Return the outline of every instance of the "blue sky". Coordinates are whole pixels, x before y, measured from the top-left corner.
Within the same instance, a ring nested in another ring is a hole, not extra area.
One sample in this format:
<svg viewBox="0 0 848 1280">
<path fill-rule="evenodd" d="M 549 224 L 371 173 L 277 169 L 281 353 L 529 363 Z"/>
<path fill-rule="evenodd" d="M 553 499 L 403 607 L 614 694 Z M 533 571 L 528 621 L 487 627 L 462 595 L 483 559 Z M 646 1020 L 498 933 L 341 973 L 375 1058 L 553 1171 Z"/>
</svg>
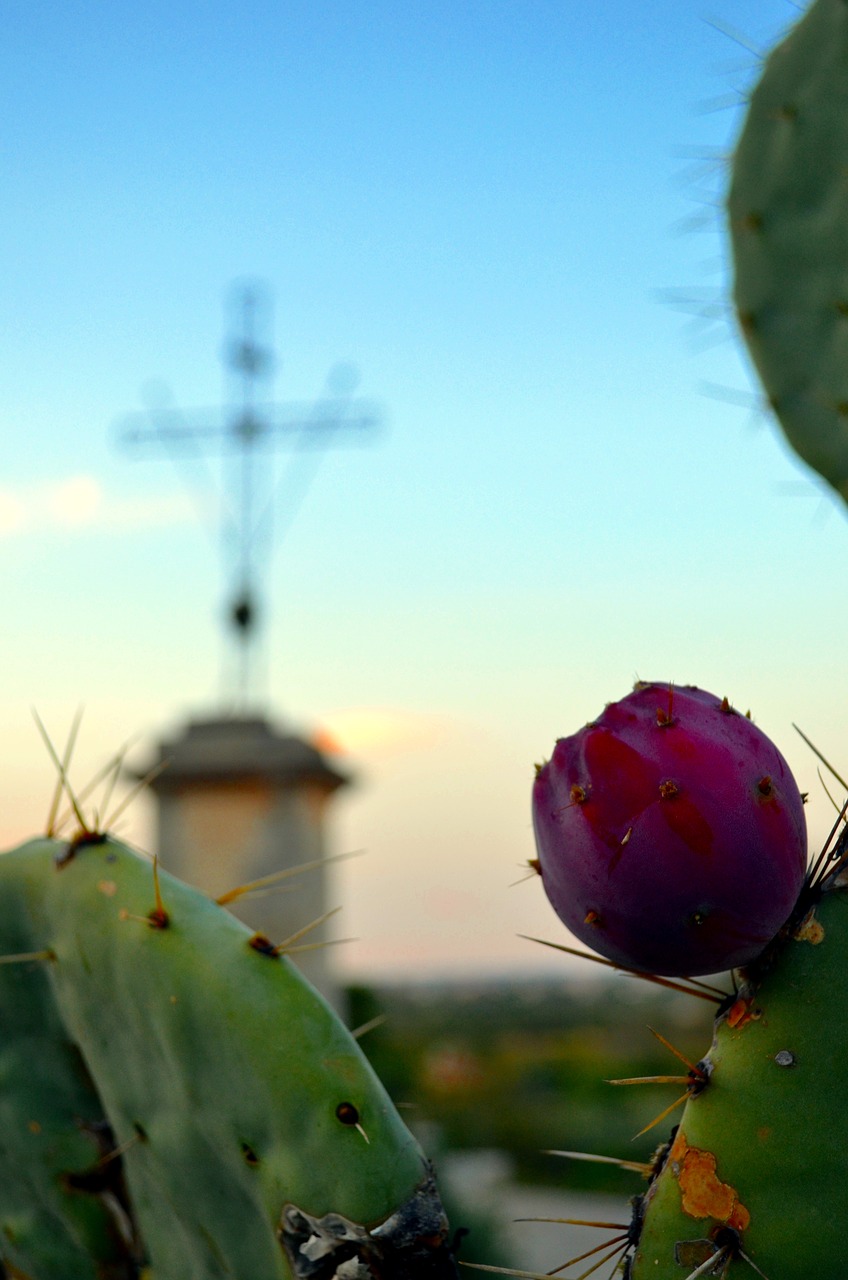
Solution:
<svg viewBox="0 0 848 1280">
<path fill-rule="evenodd" d="M 405 3 L 73 3 L 38 7 L 11 0 L 0 55 L 0 234 L 4 265 L 0 302 L 0 571 L 8 621 L 0 636 L 9 745 L 1 836 L 15 841 L 41 823 L 50 774 L 29 715 L 33 702 L 60 737 L 77 704 L 87 706 L 80 772 L 135 731 L 150 738 L 218 705 L 222 582 L 216 542 L 165 460 L 130 459 L 114 447 L 115 422 L 143 405 L 142 386 L 162 379 L 180 407 L 220 404 L 229 386 L 220 360 L 232 282 L 258 276 L 274 295 L 278 398 L 310 399 L 339 359 L 357 364 L 363 393 L 383 403 L 387 427 L 375 443 L 328 453 L 274 556 L 265 649 L 268 695 L 278 715 L 305 728 L 326 727 L 350 752 L 363 784 L 339 805 L 333 845 L 370 850 L 339 873 L 351 972 L 513 970 L 554 963 L 513 936 L 559 929 L 535 884 L 508 889 L 532 851 L 528 798 L 532 763 L 640 676 L 697 683 L 751 707 L 814 795 L 814 840 L 831 820 L 810 756 L 790 727 L 797 719 L 838 764 L 841 747 L 844 516 L 788 452 L 763 414 L 726 315 L 721 161 L 740 122 L 733 100 L 752 81 L 757 59 L 714 21 L 762 49 L 798 12 L 785 0 L 582 4 L 572 0 Z M 707 383 L 751 394 L 751 408 L 703 393 Z"/>
</svg>

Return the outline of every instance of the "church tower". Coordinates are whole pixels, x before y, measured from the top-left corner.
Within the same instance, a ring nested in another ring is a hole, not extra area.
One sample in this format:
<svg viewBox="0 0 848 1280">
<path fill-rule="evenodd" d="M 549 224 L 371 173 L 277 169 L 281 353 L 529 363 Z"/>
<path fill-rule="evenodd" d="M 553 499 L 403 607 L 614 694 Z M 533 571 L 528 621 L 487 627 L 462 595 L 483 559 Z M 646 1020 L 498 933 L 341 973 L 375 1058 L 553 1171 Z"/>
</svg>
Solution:
<svg viewBox="0 0 848 1280">
<path fill-rule="evenodd" d="M 263 717 L 230 717 L 192 721 L 176 736 L 160 743 L 152 767 L 162 767 L 151 784 L 157 803 L 157 850 L 164 868 L 215 898 L 244 885 L 302 866 L 305 870 L 232 901 L 229 908 L 255 931 L 265 934 L 275 946 L 294 938 L 292 958 L 306 977 L 338 1008 L 341 1000 L 327 948 L 318 945 L 327 938 L 327 925 L 298 937 L 307 925 L 320 919 L 332 905 L 327 894 L 325 818 L 331 796 L 351 780 L 330 764 L 320 750 L 301 736 L 279 731 Z"/>
</svg>

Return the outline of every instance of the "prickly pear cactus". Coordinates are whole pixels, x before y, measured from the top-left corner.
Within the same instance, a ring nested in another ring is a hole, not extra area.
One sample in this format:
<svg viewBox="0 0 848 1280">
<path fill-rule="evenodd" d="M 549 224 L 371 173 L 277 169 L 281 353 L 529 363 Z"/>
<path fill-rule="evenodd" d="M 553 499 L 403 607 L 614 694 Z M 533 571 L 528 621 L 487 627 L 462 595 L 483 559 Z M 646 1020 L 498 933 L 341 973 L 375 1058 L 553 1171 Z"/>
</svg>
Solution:
<svg viewBox="0 0 848 1280">
<path fill-rule="evenodd" d="M 715 970 L 733 967 L 733 990 L 719 1006 L 709 1050 L 687 1069 L 681 1119 L 646 1170 L 649 1187 L 634 1198 L 632 1223 L 619 1235 L 557 1269 L 562 1273 L 592 1257 L 580 1280 L 609 1262 L 629 1280 L 755 1280 L 836 1280 L 847 1273 L 843 1190 L 848 1182 L 848 1138 L 841 1078 L 848 1047 L 848 829 L 830 847 L 845 810 L 813 868 L 798 878 L 797 852 L 787 857 L 787 828 L 761 831 L 745 778 L 757 772 L 763 744 L 739 739 L 741 770 L 727 793 L 727 764 L 703 751 L 675 762 L 659 718 L 651 742 L 622 722 L 617 703 L 594 725 L 560 744 L 535 781 L 534 814 L 541 875 L 557 912 L 580 937 L 620 966 L 678 975 L 684 989 L 709 957 Z M 772 407 L 795 451 L 848 502 L 848 0 L 816 0 L 765 63 L 736 149 L 728 205 L 735 273 L 734 295 L 740 326 Z M 681 828 L 688 848 L 676 847 L 664 828 L 673 811 L 656 800 L 659 751 L 676 799 L 687 764 L 686 793 L 703 798 Z M 698 938 L 701 898 L 719 906 L 730 926 L 707 953 Z M 629 878 L 618 873 L 642 827 L 649 838 L 644 873 Z M 713 832 L 730 820 L 721 858 L 702 839 L 699 859 L 691 857 L 704 813 Z M 771 767 L 764 770 L 784 796 L 791 793 L 791 780 Z M 735 823 L 735 793 L 743 820 Z"/>
<path fill-rule="evenodd" d="M 818 897 L 815 907 L 745 975 L 737 995 L 717 1018 L 712 1046 L 692 1077 L 691 1094 L 672 1140 L 662 1152 L 649 1190 L 636 1204 L 640 1226 L 631 1264 L 631 1280 L 677 1280 L 696 1275 L 797 1280 L 841 1276 L 845 1270 L 845 1225 L 840 1200 L 848 1175 L 848 1151 L 839 1068 L 848 1055 L 848 1021 L 843 1014 L 848 998 L 848 893 L 837 878 Z"/>
<path fill-rule="evenodd" d="M 685 1091 L 654 1123 L 685 1104 L 679 1124 L 646 1169 L 648 1188 L 634 1198 L 630 1227 L 558 1270 L 594 1257 L 590 1271 L 610 1261 L 631 1280 L 694 1280 L 701 1276 L 803 1280 L 842 1275 L 846 1239 L 840 1197 L 848 1176 L 848 1155 L 839 1070 L 848 1050 L 848 833 L 833 841 L 844 812 L 814 865 L 806 870 L 802 803 L 788 767 L 771 742 L 726 702 L 696 689 L 641 684 L 625 700 L 608 705 L 600 718 L 557 745 L 551 761 L 538 770 L 532 798 L 542 880 L 561 918 L 584 924 L 583 936 L 616 965 L 655 980 L 646 962 L 660 954 L 677 987 L 719 1005 L 710 1048 L 684 1075 L 613 1082 L 618 1084 L 675 1083 Z M 706 919 L 718 914 L 721 927 L 710 940 L 713 972 L 733 967 L 733 988 L 723 999 L 713 984 L 691 979 L 705 953 L 690 915 L 697 900 Z M 777 906 L 770 935 L 761 933 L 757 894 Z M 680 798 L 683 810 L 669 823 L 667 806 Z M 728 913 L 735 904 L 742 912 L 735 928 Z M 589 900 L 594 903 L 588 923 L 579 919 Z M 744 964 L 737 959 L 740 941 L 746 949 Z M 760 924 L 746 928 L 749 911 Z"/>
<path fill-rule="evenodd" d="M 843 0 L 817 0 L 770 56 L 753 95 L 734 158 L 729 199 L 729 218 L 735 270 L 735 300 L 740 326 L 769 401 L 795 451 L 848 501 L 848 73 L 848 7 Z"/>
<path fill-rule="evenodd" d="M 153 867 L 150 861 L 108 836 L 84 831 L 71 842 L 40 838 L 0 857 L 0 1040 L 0 1257 L 9 1280 L 213 1280 L 226 1277 L 242 1280 L 321 1280 L 454 1274 L 445 1221 L 429 1166 L 348 1031 L 284 956 L 218 905 Z"/>
</svg>

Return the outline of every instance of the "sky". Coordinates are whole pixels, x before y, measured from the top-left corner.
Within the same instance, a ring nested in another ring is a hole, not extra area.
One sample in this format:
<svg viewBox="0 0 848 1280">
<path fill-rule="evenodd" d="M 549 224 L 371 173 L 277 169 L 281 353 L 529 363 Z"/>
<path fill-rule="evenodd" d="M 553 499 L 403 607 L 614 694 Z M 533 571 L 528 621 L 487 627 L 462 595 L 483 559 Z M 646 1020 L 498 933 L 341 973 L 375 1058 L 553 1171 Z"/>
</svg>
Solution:
<svg viewBox="0 0 848 1280">
<path fill-rule="evenodd" d="M 121 421 L 166 393 L 179 410 L 226 409 L 234 388 L 222 359 L 240 281 L 261 281 L 272 306 L 276 399 L 312 402 L 340 360 L 358 368 L 361 395 L 380 403 L 383 427 L 364 442 L 338 438 L 315 467 L 282 475 L 274 555 L 263 578 L 265 613 L 258 698 L 280 724 L 334 741 L 358 782 L 334 803 L 330 848 L 367 850 L 334 874 L 348 945 L 335 953 L 345 975 L 365 979 L 566 972 L 566 961 L 518 935 L 567 940 L 535 880 L 517 884 L 534 852 L 528 800 L 534 763 L 640 678 L 699 684 L 752 711 L 809 792 L 810 843 L 819 845 L 833 814 L 796 722 L 843 772 L 845 514 L 785 446 L 762 404 L 732 322 L 721 202 L 742 103 L 763 52 L 798 13 L 787 0 L 660 0 L 643 8 L 621 0 L 292 1 L 7 4 L 0 58 L 0 328 L 0 581 L 5 608 L 0 647 L 4 679 L 0 838 L 8 846 L 42 828 L 54 778 L 30 708 L 61 743 L 78 705 L 86 708 L 72 777 L 81 781 L 130 737 L 141 756 L 190 718 L 220 711 L 225 592 L 213 487 L 191 491 L 186 469 L 118 443 Z M 121 828 L 143 844 L 153 839 L 151 802 L 140 799 Z"/>
</svg>

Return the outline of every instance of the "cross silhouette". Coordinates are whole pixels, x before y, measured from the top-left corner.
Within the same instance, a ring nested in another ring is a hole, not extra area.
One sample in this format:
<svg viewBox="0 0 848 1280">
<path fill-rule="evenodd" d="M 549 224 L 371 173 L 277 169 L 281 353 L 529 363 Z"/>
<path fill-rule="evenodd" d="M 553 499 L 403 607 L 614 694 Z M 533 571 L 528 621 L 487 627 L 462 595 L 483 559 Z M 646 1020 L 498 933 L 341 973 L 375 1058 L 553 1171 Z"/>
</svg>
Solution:
<svg viewBox="0 0 848 1280">
<path fill-rule="evenodd" d="M 245 706 L 250 698 L 259 611 L 259 578 L 263 566 L 267 570 L 274 533 L 274 515 L 285 479 L 294 477 L 294 462 L 311 458 L 311 469 L 300 468 L 299 491 L 287 514 L 290 522 L 321 457 L 339 432 L 367 435 L 380 425 L 381 415 L 376 404 L 353 396 L 359 377 L 350 366 L 338 365 L 328 376 L 325 395 L 311 403 L 275 403 L 266 395 L 275 365 L 273 350 L 259 338 L 263 319 L 267 319 L 267 298 L 256 284 L 239 290 L 240 332 L 226 344 L 226 361 L 234 379 L 233 408 L 222 416 L 221 410 L 199 409 L 186 412 L 170 407 L 168 395 L 158 390 L 149 394 L 147 411 L 126 415 L 118 425 L 118 442 L 131 450 L 152 446 L 167 453 L 175 463 L 190 461 L 203 469 L 205 482 L 221 489 L 220 521 L 225 568 L 229 583 L 226 619 L 237 657 L 234 696 L 237 705 Z M 280 477 L 266 455 L 287 446 L 296 452 L 287 471 Z M 207 459 L 216 453 L 223 457 L 222 483 L 216 484 Z"/>
</svg>

